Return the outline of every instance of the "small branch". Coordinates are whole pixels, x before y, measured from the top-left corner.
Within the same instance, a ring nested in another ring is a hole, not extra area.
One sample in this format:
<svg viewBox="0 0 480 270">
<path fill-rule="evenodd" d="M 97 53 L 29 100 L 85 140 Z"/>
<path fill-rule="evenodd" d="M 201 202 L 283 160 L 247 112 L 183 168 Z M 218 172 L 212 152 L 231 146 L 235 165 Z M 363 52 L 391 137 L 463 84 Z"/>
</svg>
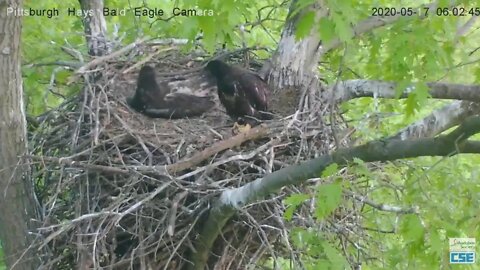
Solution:
<svg viewBox="0 0 480 270">
<path fill-rule="evenodd" d="M 81 161 L 75 161 L 69 158 L 61 158 L 41 156 L 25 155 L 24 157 L 34 160 L 44 162 L 51 162 L 72 167 L 80 168 L 107 173 L 124 174 L 129 174 L 131 171 L 123 169 L 117 167 L 89 164 L 85 163 Z"/>
<path fill-rule="evenodd" d="M 72 220 L 69 220 L 64 222 L 60 224 L 53 225 L 46 227 L 38 228 L 39 231 L 47 231 L 59 228 L 61 228 L 52 233 L 47 237 L 43 240 L 39 248 L 38 247 L 39 250 L 46 246 L 49 242 L 56 238 L 59 235 L 68 231 L 72 229 L 76 223 L 81 222 L 85 220 L 90 220 L 101 216 L 114 215 L 114 216 L 118 215 L 118 213 L 110 211 L 100 211 L 102 212 L 97 212 L 93 213 L 85 214 Z"/>
<path fill-rule="evenodd" d="M 76 78 L 80 75 L 85 73 L 97 66 L 110 60 L 115 59 L 128 52 L 143 43 L 148 38 L 143 38 L 141 39 L 136 41 L 116 51 L 104 56 L 95 58 L 91 61 L 84 65 L 75 72 L 74 75 L 69 78 L 68 81 L 69 84 L 76 80 Z"/>
<path fill-rule="evenodd" d="M 362 227 L 362 229 L 371 231 L 381 233 L 387 234 L 391 234 L 395 233 L 395 229 L 389 230 L 376 229 L 367 227 Z"/>
<path fill-rule="evenodd" d="M 53 62 L 40 63 L 30 64 L 24 65 L 24 67 L 29 68 L 35 67 L 50 66 L 60 66 L 70 68 L 78 68 L 82 67 L 82 63 L 78 62 L 70 61 L 55 61 Z"/>
<path fill-rule="evenodd" d="M 203 161 L 216 154 L 224 150 L 239 146 L 246 141 L 253 140 L 267 136 L 269 133 L 269 129 L 265 125 L 261 125 L 252 129 L 246 133 L 242 133 L 224 140 L 218 142 L 187 159 L 178 162 L 167 166 L 155 166 L 158 167 L 164 168 L 167 172 L 175 174 L 176 173 L 193 167 L 199 164 Z"/>
<path fill-rule="evenodd" d="M 161 186 L 156 188 L 153 192 L 149 193 L 148 196 L 137 202 L 121 213 L 118 213 L 118 215 L 115 220 L 115 225 L 117 226 L 122 218 L 127 215 L 139 208 L 147 202 L 150 201 L 163 191 L 166 188 L 170 185 L 171 185 L 171 182 L 167 182 L 162 185 Z"/>
<path fill-rule="evenodd" d="M 84 59 L 82 53 L 78 50 L 74 49 L 68 42 L 65 43 L 71 47 L 63 46 L 62 45 L 61 50 L 73 58 L 78 60 L 80 65 L 80 66 L 76 68 L 80 68 L 82 63 L 84 63 Z"/>
<path fill-rule="evenodd" d="M 371 200 L 364 196 L 357 195 L 352 192 L 345 192 L 348 194 L 353 197 L 353 198 L 370 206 L 381 211 L 391 212 L 401 214 L 414 214 L 418 213 L 418 208 L 416 207 L 406 208 L 402 208 L 397 206 L 393 206 L 380 203 L 377 203 Z"/>
<path fill-rule="evenodd" d="M 153 46 L 164 45 L 184 45 L 188 44 L 188 39 L 167 38 L 166 38 L 164 39 L 154 39 L 148 42 L 147 45 Z"/>
<path fill-rule="evenodd" d="M 168 48 L 159 49 L 153 53 L 152 53 L 148 55 L 143 59 L 139 61 L 122 72 L 122 74 L 126 74 L 139 67 L 142 66 L 149 61 L 155 56 L 158 56 L 156 55 L 175 49 L 172 47 L 166 47 Z"/>
<path fill-rule="evenodd" d="M 219 166 L 233 161 L 240 160 L 247 160 L 251 159 L 260 153 L 266 150 L 277 142 L 276 140 L 271 140 L 271 141 L 263 145 L 248 153 L 235 155 L 215 162 L 199 168 L 195 170 L 178 177 L 179 180 L 184 179 L 190 177 L 206 170 L 209 169 L 215 168 Z"/>
</svg>

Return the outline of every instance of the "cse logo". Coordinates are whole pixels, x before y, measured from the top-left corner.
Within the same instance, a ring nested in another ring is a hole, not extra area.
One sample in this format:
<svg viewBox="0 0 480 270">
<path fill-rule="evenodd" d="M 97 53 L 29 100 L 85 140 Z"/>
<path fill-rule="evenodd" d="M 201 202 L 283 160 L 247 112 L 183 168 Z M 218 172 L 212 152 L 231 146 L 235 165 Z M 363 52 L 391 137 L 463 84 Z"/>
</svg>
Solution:
<svg viewBox="0 0 480 270">
<path fill-rule="evenodd" d="M 455 264 L 473 264 L 475 261 L 475 252 L 450 252 L 450 263 Z"/>
</svg>

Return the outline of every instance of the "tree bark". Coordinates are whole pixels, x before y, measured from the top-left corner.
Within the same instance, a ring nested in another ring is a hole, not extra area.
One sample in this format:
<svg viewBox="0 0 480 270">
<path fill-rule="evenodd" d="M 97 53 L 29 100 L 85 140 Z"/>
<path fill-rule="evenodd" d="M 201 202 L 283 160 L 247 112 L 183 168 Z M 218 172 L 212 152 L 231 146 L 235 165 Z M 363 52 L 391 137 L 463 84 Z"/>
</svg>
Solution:
<svg viewBox="0 0 480 270">
<path fill-rule="evenodd" d="M 303 85 L 310 84 L 312 78 L 317 74 L 316 70 L 320 55 L 320 36 L 317 29 L 318 21 L 322 16 L 325 16 L 326 12 L 322 6 L 321 1 L 317 1 L 309 7 L 303 10 L 294 16 L 292 14 L 300 1 L 294 0 L 291 5 L 287 21 L 284 27 L 277 50 L 272 58 L 271 69 L 267 74 L 268 82 L 277 89 L 281 89 Z M 302 16 L 312 10 L 315 14 L 315 21 L 314 26 L 310 31 L 310 35 L 300 40 L 296 40 L 295 35 L 297 23 Z"/>
<path fill-rule="evenodd" d="M 111 49 L 107 39 L 107 26 L 105 18 L 103 14 L 104 5 L 103 0 L 79 0 L 80 5 L 82 10 L 92 10 L 95 14 L 92 16 L 86 16 L 83 20 L 84 28 L 89 55 L 94 56 L 98 56 L 105 55 L 109 53 Z"/>
<path fill-rule="evenodd" d="M 335 86 L 330 87 L 335 89 L 335 99 L 337 102 L 341 102 L 360 97 L 398 98 L 396 91 L 397 84 L 393 82 L 389 82 L 373 80 L 349 80 L 340 82 Z M 476 102 L 480 102 L 480 85 L 469 85 L 435 82 L 427 83 L 427 87 L 429 87 L 429 93 L 433 98 L 440 99 L 444 99 L 467 100 Z M 405 90 L 399 97 L 402 98 L 407 98 L 408 94 L 415 91 L 415 86 L 412 85 Z"/>
<path fill-rule="evenodd" d="M 28 231 L 32 220 L 35 216 L 33 185 L 29 176 L 29 167 L 23 158 L 19 158 L 27 153 L 26 122 L 23 99 L 22 80 L 20 66 L 21 17 L 6 13 L 8 7 L 21 7 L 21 0 L 0 0 L 0 136 L 0 222 L 0 235 L 5 255 L 5 259 L 8 269 L 37 269 L 35 255 L 29 250 L 30 240 Z"/>
</svg>

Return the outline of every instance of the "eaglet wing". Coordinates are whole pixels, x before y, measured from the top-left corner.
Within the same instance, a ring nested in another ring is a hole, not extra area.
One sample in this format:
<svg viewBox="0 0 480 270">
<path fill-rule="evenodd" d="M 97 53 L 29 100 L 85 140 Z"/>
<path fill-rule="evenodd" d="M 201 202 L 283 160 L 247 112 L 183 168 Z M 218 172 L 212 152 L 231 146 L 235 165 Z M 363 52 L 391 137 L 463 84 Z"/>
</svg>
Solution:
<svg viewBox="0 0 480 270">
<path fill-rule="evenodd" d="M 241 87 L 245 93 L 246 98 L 254 109 L 261 111 L 268 111 L 268 87 L 265 81 L 264 81 L 257 75 L 253 73 L 245 73 L 239 78 L 239 82 Z"/>
</svg>

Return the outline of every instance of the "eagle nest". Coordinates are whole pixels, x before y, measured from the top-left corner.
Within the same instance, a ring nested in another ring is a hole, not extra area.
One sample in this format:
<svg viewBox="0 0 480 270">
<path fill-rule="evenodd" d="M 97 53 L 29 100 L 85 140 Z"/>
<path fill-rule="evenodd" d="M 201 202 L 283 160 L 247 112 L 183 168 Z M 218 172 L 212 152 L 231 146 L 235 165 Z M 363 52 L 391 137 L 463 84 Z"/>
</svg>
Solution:
<svg viewBox="0 0 480 270">
<path fill-rule="evenodd" d="M 314 93 L 293 94 L 287 91 L 275 95 L 271 102 L 276 118 L 245 133 L 232 135 L 232 123 L 219 103 L 215 85 L 204 69 L 205 60 L 199 60 L 199 54 L 184 55 L 175 50 L 167 50 L 162 55 L 145 49 L 132 52 L 133 59 L 140 54 L 151 53 L 150 64 L 156 67 L 160 81 L 167 81 L 171 89 L 201 95 L 212 95 L 217 104 L 201 117 L 173 120 L 149 118 L 129 108 L 125 98 L 134 95 L 136 77 L 141 64 L 127 61 L 108 61 L 97 63 L 95 76 L 82 74 L 84 87 L 80 94 L 39 118 L 40 122 L 30 133 L 31 150 L 36 191 L 42 214 L 37 240 L 42 254 L 42 269 L 182 269 L 189 265 L 190 254 L 196 250 L 194 244 L 212 203 L 222 191 L 241 186 L 268 173 L 324 154 L 333 144 L 327 126 L 322 120 L 328 118 L 327 109 L 321 103 L 321 98 Z M 295 226 L 307 227 L 320 226 L 323 231 L 341 231 L 343 240 L 335 242 L 344 246 L 360 226 L 356 204 L 339 208 L 332 217 L 321 223 L 315 222 L 311 204 L 306 204 L 297 210 L 292 220 L 287 223 L 283 217 L 285 206 L 282 201 L 287 195 L 300 192 L 313 193 L 320 180 L 312 179 L 308 185 L 285 187 L 279 192 L 241 209 L 227 224 L 211 250 L 208 264 L 210 269 L 245 269 L 263 265 L 272 265 L 271 258 L 299 259 L 301 251 L 290 240 L 288 232 Z"/>
</svg>

